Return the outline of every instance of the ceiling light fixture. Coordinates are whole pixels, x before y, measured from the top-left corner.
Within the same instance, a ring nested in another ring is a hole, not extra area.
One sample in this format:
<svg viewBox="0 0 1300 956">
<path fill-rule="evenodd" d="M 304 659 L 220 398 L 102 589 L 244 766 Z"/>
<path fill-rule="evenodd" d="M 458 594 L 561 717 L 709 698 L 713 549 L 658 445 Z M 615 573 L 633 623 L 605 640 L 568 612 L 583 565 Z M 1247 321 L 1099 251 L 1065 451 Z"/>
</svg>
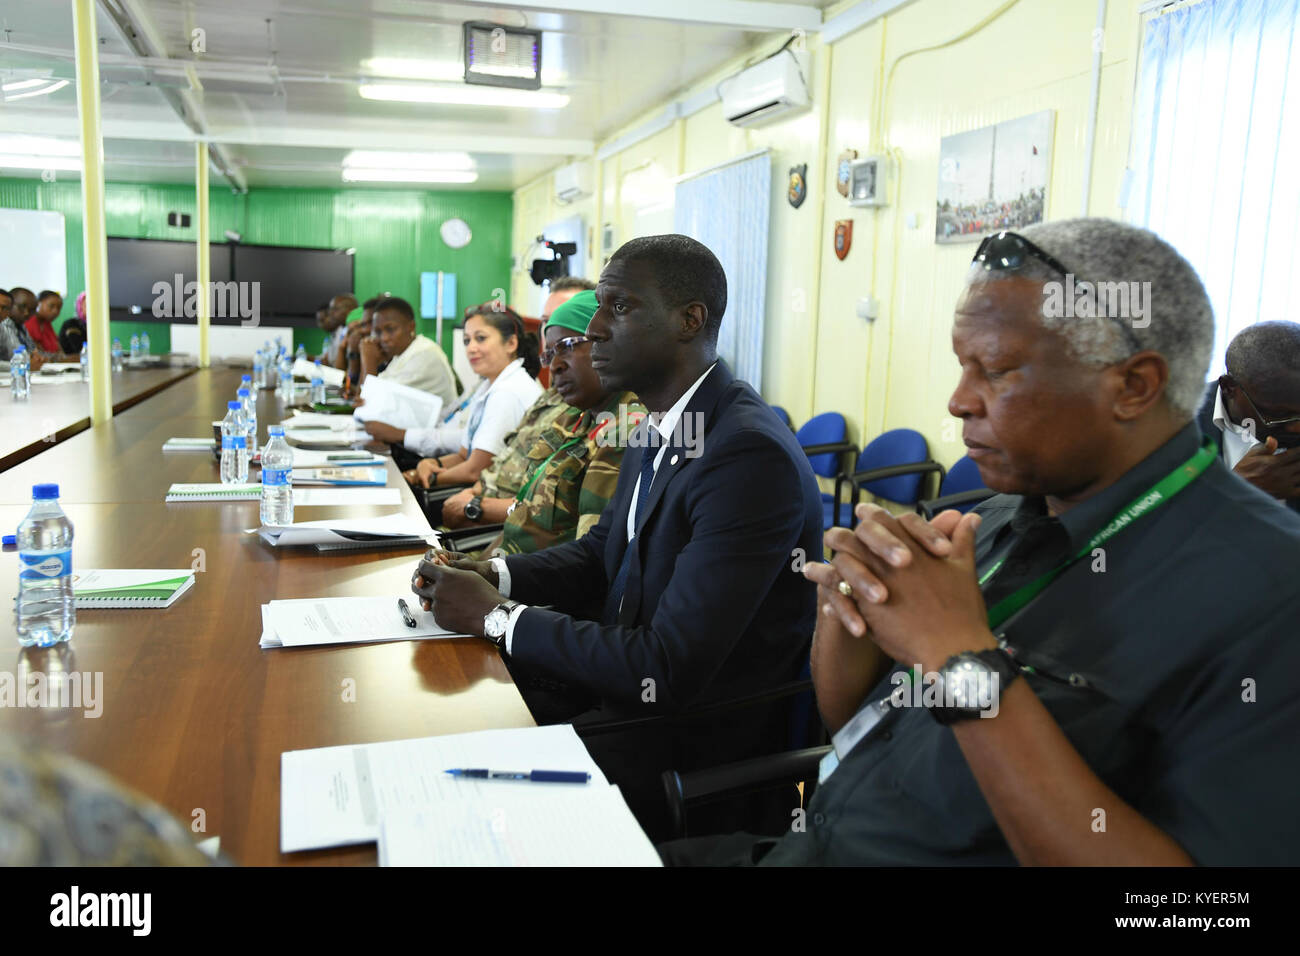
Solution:
<svg viewBox="0 0 1300 956">
<path fill-rule="evenodd" d="M 70 82 L 64 78 L 63 80 L 49 81 L 49 85 L 39 88 L 32 88 L 31 81 L 21 81 L 17 83 L 5 84 L 2 90 L 5 103 L 31 97 L 48 95 L 67 86 Z M 43 83 L 47 81 L 42 80 L 37 82 Z M 12 91 L 10 87 L 16 88 Z"/>
<path fill-rule="evenodd" d="M 458 184 L 474 183 L 478 178 L 477 172 L 470 170 L 444 170 L 422 169 L 384 168 L 346 167 L 342 169 L 343 182 L 437 183 Z"/>
<path fill-rule="evenodd" d="M 447 171 L 456 170 L 473 170 L 475 165 L 471 156 L 465 152 L 432 152 L 428 153 L 373 150 L 353 150 L 344 157 L 342 163 L 343 167 L 377 168 L 418 169 Z"/>
<path fill-rule="evenodd" d="M 568 94 L 539 90 L 521 90 L 493 87 L 436 85 L 363 83 L 359 88 L 360 96 L 370 100 L 376 100 L 453 105 L 543 109 L 561 109 L 568 105 L 570 98 Z"/>
<path fill-rule="evenodd" d="M 81 161 L 71 157 L 33 154 L 18 154 L 0 153 L 0 168 L 46 170 L 81 171 Z"/>
</svg>

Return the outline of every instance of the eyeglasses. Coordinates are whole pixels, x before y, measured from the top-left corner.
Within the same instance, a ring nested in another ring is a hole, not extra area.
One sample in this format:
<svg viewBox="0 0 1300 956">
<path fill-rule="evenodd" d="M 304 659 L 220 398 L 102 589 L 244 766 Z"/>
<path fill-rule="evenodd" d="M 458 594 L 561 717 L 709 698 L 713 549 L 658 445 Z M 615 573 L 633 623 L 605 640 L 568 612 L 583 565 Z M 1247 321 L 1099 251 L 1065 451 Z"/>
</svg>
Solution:
<svg viewBox="0 0 1300 956">
<path fill-rule="evenodd" d="M 1064 277 L 1076 275 L 1058 260 L 1024 237 L 1008 230 L 984 237 L 972 260 L 972 264 L 979 263 L 986 271 L 1010 271 L 1023 267 L 1028 259 L 1036 259 Z M 1118 324 L 1135 352 L 1143 349 L 1131 327 L 1122 319 L 1116 316 L 1105 316 Z"/>
<path fill-rule="evenodd" d="M 560 339 L 553 348 L 548 348 L 542 352 L 541 361 L 544 366 L 549 367 L 557 356 L 569 353 L 585 342 L 591 341 L 584 335 L 577 335 Z"/>
<path fill-rule="evenodd" d="M 1288 418 L 1271 420 L 1264 417 L 1259 411 L 1256 405 L 1243 387 L 1230 376 L 1224 376 L 1228 383 L 1237 389 L 1245 399 L 1251 411 L 1259 424 L 1261 430 L 1270 432 L 1300 423 L 1300 416 L 1293 416 Z"/>
</svg>

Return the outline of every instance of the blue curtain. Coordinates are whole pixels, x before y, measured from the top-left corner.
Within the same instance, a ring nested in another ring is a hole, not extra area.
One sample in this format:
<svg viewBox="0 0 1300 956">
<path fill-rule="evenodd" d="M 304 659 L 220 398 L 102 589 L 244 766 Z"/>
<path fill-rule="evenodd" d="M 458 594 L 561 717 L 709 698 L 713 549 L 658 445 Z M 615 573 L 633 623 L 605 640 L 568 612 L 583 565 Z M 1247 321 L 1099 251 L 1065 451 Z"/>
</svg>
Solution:
<svg viewBox="0 0 1300 956">
<path fill-rule="evenodd" d="M 719 332 L 718 352 L 735 374 L 761 393 L 771 184 L 771 158 L 767 152 L 717 169 L 677 184 L 675 193 L 674 230 L 699 240 L 714 252 L 727 273 L 728 301 Z"/>
<path fill-rule="evenodd" d="M 1212 375 L 1220 374 L 1227 342 L 1244 327 L 1260 320 L 1300 319 L 1291 300 L 1291 287 L 1300 265 L 1300 0 L 1204 0 L 1148 21 L 1144 34 L 1135 118 L 1133 190 L 1127 207 L 1130 221 L 1150 229 L 1175 245 L 1201 275 L 1214 305 L 1217 327 Z"/>
</svg>

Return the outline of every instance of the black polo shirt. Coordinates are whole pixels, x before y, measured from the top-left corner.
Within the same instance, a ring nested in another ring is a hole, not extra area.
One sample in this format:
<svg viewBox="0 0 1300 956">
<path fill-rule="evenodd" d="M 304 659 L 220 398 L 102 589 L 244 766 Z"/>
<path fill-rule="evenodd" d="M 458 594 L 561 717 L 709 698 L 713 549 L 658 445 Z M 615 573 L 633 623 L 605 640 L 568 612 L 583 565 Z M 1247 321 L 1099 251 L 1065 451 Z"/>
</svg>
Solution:
<svg viewBox="0 0 1300 956">
<path fill-rule="evenodd" d="M 1300 730 L 1300 518 L 1234 475 L 1217 458 L 1198 480 L 1104 544 L 1104 564 L 1090 556 L 1078 561 L 997 632 L 1037 674 L 1023 676 L 1094 772 L 1127 803 L 1170 835 L 1200 864 L 1300 865 L 1300 830 L 1295 824 L 1300 767 L 1294 756 Z M 923 708 L 892 708 L 814 793 L 804 831 L 785 836 L 761 861 L 765 864 L 861 864 L 906 865 L 1005 864 L 1016 863 L 949 728 L 939 726 Z M 984 590 L 989 605 L 1073 555 L 1119 510 L 1193 454 L 1203 439 L 1193 422 L 1108 489 L 1053 519 L 1041 498 L 999 495 L 978 508 L 984 519 L 976 539 L 980 575 L 1001 556 L 1007 562 Z M 867 696 L 864 707 L 887 696 L 894 686 L 887 677 Z M 1077 821 L 1081 840 L 1091 837 L 1092 818 Z"/>
</svg>

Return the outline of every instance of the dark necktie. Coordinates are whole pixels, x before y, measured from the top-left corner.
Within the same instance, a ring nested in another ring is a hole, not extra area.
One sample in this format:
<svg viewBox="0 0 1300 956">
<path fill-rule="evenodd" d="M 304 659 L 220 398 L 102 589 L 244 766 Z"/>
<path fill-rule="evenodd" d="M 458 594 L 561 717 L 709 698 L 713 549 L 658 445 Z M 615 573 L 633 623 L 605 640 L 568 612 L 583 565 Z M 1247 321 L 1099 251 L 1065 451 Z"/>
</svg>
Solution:
<svg viewBox="0 0 1300 956">
<path fill-rule="evenodd" d="M 634 549 L 634 539 L 628 541 L 621 563 L 608 593 L 603 619 L 607 623 L 616 623 L 625 589 Z M 640 482 L 635 509 L 633 528 L 637 529 L 650 497 L 650 492 L 655 475 L 654 465 L 658 450 L 657 445 L 647 445 L 643 450 L 643 458 L 640 471 Z"/>
</svg>

